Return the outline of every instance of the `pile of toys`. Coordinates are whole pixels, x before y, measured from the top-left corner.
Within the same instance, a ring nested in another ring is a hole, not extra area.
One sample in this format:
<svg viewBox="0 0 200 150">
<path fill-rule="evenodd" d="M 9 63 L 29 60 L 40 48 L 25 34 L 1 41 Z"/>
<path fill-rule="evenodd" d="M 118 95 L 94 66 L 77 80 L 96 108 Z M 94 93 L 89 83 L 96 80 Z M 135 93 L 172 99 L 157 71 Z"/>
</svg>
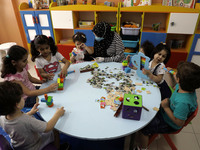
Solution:
<svg viewBox="0 0 200 150">
<path fill-rule="evenodd" d="M 53 97 L 51 96 L 46 95 L 48 94 L 44 94 L 44 98 L 41 99 L 41 102 L 46 102 L 47 106 L 49 107 L 53 107 L 54 105 L 53 101 Z"/>
</svg>

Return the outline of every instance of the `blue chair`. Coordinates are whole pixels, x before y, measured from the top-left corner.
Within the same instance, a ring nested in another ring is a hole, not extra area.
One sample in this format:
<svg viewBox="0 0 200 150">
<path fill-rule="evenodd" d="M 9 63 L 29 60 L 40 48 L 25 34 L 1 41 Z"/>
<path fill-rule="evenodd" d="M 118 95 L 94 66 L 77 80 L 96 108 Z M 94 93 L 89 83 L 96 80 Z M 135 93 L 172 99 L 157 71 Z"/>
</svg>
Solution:
<svg viewBox="0 0 200 150">
<path fill-rule="evenodd" d="M 13 150 L 13 149 L 7 139 L 2 135 L 0 135 L 0 150 Z"/>
</svg>

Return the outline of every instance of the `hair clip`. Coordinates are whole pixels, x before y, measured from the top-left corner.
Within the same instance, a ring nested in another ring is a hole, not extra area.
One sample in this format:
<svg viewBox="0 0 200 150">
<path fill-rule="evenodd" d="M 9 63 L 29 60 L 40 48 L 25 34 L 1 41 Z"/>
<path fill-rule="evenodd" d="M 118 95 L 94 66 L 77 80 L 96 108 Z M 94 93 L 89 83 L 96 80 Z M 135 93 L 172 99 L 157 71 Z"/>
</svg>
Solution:
<svg viewBox="0 0 200 150">
<path fill-rule="evenodd" d="M 161 43 L 164 45 L 166 45 L 166 43 Z"/>
<path fill-rule="evenodd" d="M 84 38 L 87 38 L 83 35 L 80 35 Z"/>
<path fill-rule="evenodd" d="M 9 55 L 7 53 L 6 58 L 9 58 Z"/>
</svg>

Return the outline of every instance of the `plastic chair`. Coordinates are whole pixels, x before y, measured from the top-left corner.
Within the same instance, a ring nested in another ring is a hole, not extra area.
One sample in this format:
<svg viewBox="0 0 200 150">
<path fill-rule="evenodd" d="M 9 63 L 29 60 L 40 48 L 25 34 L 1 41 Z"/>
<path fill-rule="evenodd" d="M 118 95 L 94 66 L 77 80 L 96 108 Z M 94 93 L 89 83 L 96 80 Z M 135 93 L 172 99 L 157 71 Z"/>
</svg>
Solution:
<svg viewBox="0 0 200 150">
<path fill-rule="evenodd" d="M 37 75 L 40 79 L 41 81 L 43 79 L 40 74 L 37 68 L 36 69 L 36 65 L 34 65 L 34 67 L 36 71 Z"/>
<path fill-rule="evenodd" d="M 178 134 L 184 127 L 188 125 L 191 121 L 197 114 L 198 110 L 198 105 L 196 109 L 197 110 L 195 110 L 185 122 L 185 123 L 182 128 L 175 132 L 167 134 L 162 134 L 167 142 L 171 148 L 173 150 L 177 150 L 176 146 L 175 145 L 171 139 L 169 135 L 170 134 Z M 150 145 L 158 135 L 159 134 L 155 134 L 151 136 L 150 137 L 148 145 Z"/>
<path fill-rule="evenodd" d="M 2 135 L 0 135 L 0 150 L 13 150 L 13 149 L 7 139 Z"/>
</svg>

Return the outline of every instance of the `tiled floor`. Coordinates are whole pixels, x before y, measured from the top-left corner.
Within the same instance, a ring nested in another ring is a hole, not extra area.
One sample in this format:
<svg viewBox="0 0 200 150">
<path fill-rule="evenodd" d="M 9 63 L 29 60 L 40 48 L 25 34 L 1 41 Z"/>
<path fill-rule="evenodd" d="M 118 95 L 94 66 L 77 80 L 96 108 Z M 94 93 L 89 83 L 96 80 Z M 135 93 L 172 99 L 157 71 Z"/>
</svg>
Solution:
<svg viewBox="0 0 200 150">
<path fill-rule="evenodd" d="M 200 112 L 199 110 L 197 117 L 192 120 L 192 124 L 190 124 L 182 130 L 179 134 L 175 135 L 173 135 L 169 136 L 173 139 L 174 143 L 179 150 L 200 150 Z M 169 150 L 170 148 L 164 138 L 162 136 L 158 139 L 157 139 L 150 145 L 149 150 Z M 35 71 L 34 67 L 34 63 L 29 59 L 29 65 L 30 69 L 29 71 L 31 75 L 38 78 Z M 129 146 L 130 136 L 127 136 L 125 142 L 124 146 L 124 150 L 129 150 Z M 198 89 L 197 91 L 198 103 L 200 100 L 200 89 Z M 4 81 L 1 79 L 0 77 L 0 81 Z"/>
</svg>

